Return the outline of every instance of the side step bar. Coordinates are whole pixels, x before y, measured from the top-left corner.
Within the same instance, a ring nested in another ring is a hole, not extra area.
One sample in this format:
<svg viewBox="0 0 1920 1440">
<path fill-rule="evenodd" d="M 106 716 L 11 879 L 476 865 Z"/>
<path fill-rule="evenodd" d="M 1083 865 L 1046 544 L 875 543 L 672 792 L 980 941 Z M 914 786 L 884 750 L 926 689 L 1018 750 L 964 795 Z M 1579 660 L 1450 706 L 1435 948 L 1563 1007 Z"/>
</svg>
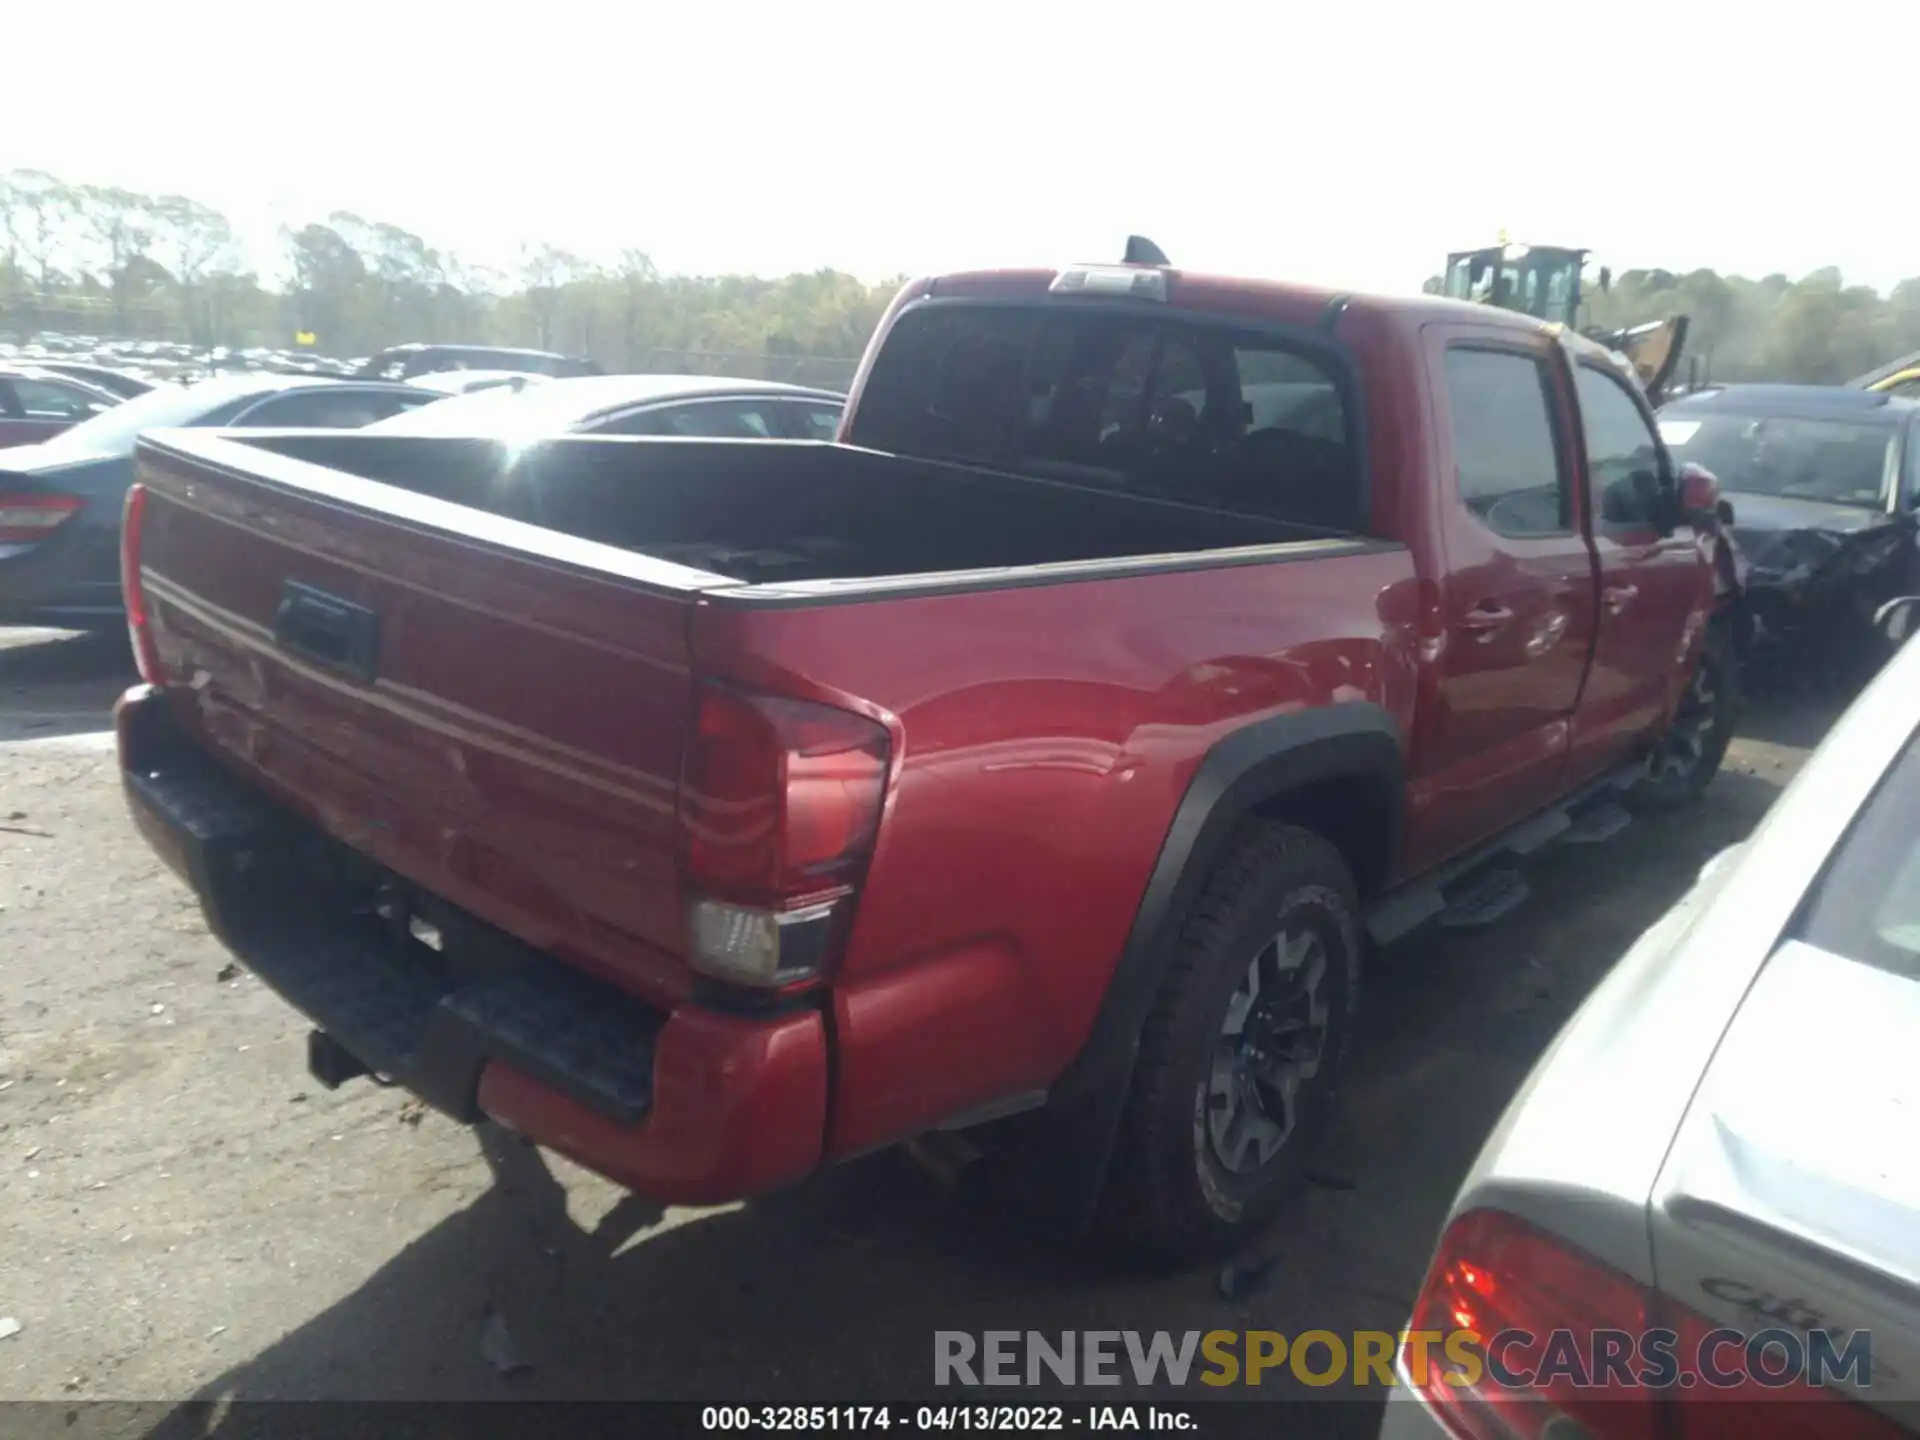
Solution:
<svg viewBox="0 0 1920 1440">
<path fill-rule="evenodd" d="M 1432 922 L 1445 929 L 1468 929 L 1491 925 L 1528 900 L 1531 891 L 1524 877 L 1510 862 L 1556 844 L 1595 844 L 1611 838 L 1631 823 L 1632 816 L 1617 798 L 1646 774 L 1644 761 L 1613 772 L 1562 803 L 1541 812 L 1487 845 L 1377 900 L 1365 918 L 1370 937 L 1379 945 L 1391 944 Z"/>
</svg>

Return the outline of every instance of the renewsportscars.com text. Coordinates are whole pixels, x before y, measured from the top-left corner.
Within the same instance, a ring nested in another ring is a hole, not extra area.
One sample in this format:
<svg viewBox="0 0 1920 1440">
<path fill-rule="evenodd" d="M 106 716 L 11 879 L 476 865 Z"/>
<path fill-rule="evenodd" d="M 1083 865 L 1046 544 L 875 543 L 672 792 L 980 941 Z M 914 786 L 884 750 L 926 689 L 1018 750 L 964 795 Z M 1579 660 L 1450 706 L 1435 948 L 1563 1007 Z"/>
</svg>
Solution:
<svg viewBox="0 0 1920 1440">
<path fill-rule="evenodd" d="M 1414 1385 L 1426 1384 L 1431 1366 L 1445 1382 L 1466 1388 L 1490 1382 L 1517 1390 L 1552 1381 L 1582 1388 L 1692 1386 L 1731 1388 L 1749 1383 L 1778 1390 L 1806 1383 L 1872 1384 L 1870 1332 L 1797 1331 L 1775 1328 L 1749 1333 L 1728 1328 L 1711 1331 L 1683 1354 L 1679 1334 L 1668 1329 L 1531 1332 L 1512 1328 L 1487 1337 L 1470 1330 L 1391 1332 L 1310 1330 L 1291 1337 L 1276 1331 L 1138 1332 L 935 1331 L 934 1378 L 938 1386 L 1136 1385 L 1259 1386 L 1267 1376 L 1287 1376 L 1308 1386 L 1392 1387 L 1396 1354 L 1405 1342 L 1405 1366 Z"/>
</svg>

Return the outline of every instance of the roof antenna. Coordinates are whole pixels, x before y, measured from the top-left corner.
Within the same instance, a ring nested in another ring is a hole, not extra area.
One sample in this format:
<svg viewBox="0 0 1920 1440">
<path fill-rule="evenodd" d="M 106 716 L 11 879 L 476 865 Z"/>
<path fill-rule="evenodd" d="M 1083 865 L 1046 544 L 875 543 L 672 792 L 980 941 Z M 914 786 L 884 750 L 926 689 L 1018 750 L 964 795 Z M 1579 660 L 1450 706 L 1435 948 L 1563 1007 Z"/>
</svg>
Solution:
<svg viewBox="0 0 1920 1440">
<path fill-rule="evenodd" d="M 1172 264 L 1164 252 L 1152 241 L 1141 235 L 1130 235 L 1127 239 L 1123 263 L 1128 264 L 1166 267 Z"/>
</svg>

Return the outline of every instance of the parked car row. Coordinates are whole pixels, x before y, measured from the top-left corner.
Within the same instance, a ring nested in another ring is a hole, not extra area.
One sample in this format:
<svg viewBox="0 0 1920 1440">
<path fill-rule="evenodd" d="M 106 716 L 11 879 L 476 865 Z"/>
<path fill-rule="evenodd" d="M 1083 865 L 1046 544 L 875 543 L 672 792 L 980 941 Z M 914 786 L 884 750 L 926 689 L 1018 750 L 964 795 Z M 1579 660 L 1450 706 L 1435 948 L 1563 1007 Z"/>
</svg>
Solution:
<svg viewBox="0 0 1920 1440">
<path fill-rule="evenodd" d="M 598 376 L 554 380 L 513 371 L 511 380 L 462 394 L 457 377 L 483 372 L 454 371 L 394 381 L 250 374 L 211 379 L 191 386 L 163 385 L 127 403 L 63 377 L 0 370 L 0 438 L 14 447 L 0 450 L 0 622 L 90 628 L 124 623 L 118 541 L 124 497 L 133 479 L 135 442 L 147 430 L 178 428 L 374 429 L 382 432 L 522 436 L 586 433 L 830 439 L 837 429 L 843 397 L 831 392 L 769 382 L 702 376 Z M 41 407 L 9 421 L 9 403 Z"/>
<path fill-rule="evenodd" d="M 484 368 L 533 375 L 558 376 L 600 374 L 602 368 L 590 359 L 525 348 L 413 343 L 392 347 L 369 357 L 342 359 L 302 348 L 194 346 L 179 342 L 127 340 L 48 332 L 24 338 L 0 339 L 0 365 L 19 364 L 55 368 L 130 398 L 143 387 L 162 382 L 188 384 L 220 374 L 259 373 L 407 380 L 438 371 Z"/>
</svg>

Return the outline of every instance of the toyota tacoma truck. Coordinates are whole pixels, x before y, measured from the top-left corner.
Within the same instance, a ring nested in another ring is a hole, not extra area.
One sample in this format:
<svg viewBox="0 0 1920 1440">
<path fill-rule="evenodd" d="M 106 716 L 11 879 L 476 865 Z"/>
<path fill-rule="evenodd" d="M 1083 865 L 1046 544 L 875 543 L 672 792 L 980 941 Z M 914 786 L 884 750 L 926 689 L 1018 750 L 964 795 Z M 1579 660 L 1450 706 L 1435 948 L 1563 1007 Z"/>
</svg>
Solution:
<svg viewBox="0 0 1920 1440">
<path fill-rule="evenodd" d="M 1133 263 L 948 275 L 906 285 L 864 356 L 838 440 L 499 439 L 304 432 L 157 431 L 144 440 L 124 522 L 124 590 L 142 681 L 116 708 L 131 816 L 239 959 L 312 1021 L 309 1065 L 329 1085 L 371 1073 L 468 1122 L 488 1118 L 663 1203 L 719 1203 L 792 1184 L 827 1164 L 939 1131 L 979 1135 L 1015 1192 L 1080 1227 L 1183 1258 L 1219 1252 L 1274 1215 L 1325 1134 L 1370 947 L 1423 926 L 1484 924 L 1526 895 L 1512 858 L 1552 841 L 1591 841 L 1705 786 L 1730 736 L 1734 679 L 1714 630 L 1714 561 L 1635 381 L 1600 347 L 1526 317 L 1439 298 L 1373 298 Z"/>
</svg>

